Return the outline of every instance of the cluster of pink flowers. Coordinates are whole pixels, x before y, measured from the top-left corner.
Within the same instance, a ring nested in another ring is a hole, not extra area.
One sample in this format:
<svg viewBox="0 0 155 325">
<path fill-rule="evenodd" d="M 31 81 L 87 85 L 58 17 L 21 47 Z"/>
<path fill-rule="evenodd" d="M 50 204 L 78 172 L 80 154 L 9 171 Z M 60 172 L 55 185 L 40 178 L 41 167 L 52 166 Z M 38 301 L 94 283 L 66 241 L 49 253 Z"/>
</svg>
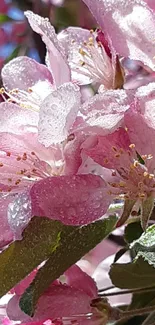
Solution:
<svg viewBox="0 0 155 325">
<path fill-rule="evenodd" d="M 22 232 L 33 216 L 46 216 L 51 219 L 58 220 L 67 225 L 85 225 L 108 216 L 112 205 L 119 200 L 125 208 L 120 210 L 120 217 L 117 226 L 122 225 L 131 214 L 140 211 L 142 228 L 145 229 L 154 206 L 155 190 L 155 115 L 154 111 L 155 99 L 155 24 L 154 1 L 132 0 L 83 0 L 95 17 L 100 28 L 96 30 L 90 30 L 74 27 L 70 27 L 56 34 L 48 19 L 36 15 L 29 11 L 25 12 L 31 28 L 42 37 L 47 49 L 46 66 L 26 57 L 19 57 L 6 64 L 2 70 L 3 87 L 0 91 L 4 101 L 0 105 L 1 118 L 0 127 L 0 245 L 2 249 L 16 239 L 22 240 Z M 59 324 L 99 325 L 107 322 L 91 303 L 98 295 L 95 281 L 78 267 L 74 265 L 64 273 L 65 284 L 60 279 L 54 282 L 39 300 L 35 315 L 31 318 L 21 311 L 19 305 L 20 296 L 31 281 L 37 270 L 15 287 L 13 296 L 9 302 L 6 310 L 7 316 L 2 315 L 2 322 L 7 325 L 18 324 L 40 325 Z M 137 77 L 124 63 L 127 58 L 136 66 L 140 66 L 144 73 Z"/>
</svg>

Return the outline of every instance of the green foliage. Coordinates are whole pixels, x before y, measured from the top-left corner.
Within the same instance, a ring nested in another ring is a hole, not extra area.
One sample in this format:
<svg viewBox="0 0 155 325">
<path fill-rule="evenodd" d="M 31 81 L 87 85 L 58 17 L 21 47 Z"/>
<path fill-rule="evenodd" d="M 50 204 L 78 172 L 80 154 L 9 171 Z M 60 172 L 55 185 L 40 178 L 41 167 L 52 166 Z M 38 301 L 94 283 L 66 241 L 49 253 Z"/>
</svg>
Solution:
<svg viewBox="0 0 155 325">
<path fill-rule="evenodd" d="M 108 219 L 102 220 L 83 227 L 78 227 L 64 226 L 63 232 L 61 234 L 61 238 L 58 245 L 55 248 L 44 266 L 37 273 L 36 277 L 30 286 L 26 291 L 22 297 L 20 301 L 20 306 L 22 310 L 26 313 L 31 316 L 34 314 L 34 310 L 37 302 L 42 293 L 47 289 L 52 282 L 64 273 L 68 268 L 79 260 L 83 256 L 93 248 L 110 233 L 113 229 L 116 223 L 116 217 L 113 216 Z"/>
<path fill-rule="evenodd" d="M 135 262 L 131 263 L 121 264 L 112 264 L 111 269 L 109 274 L 112 282 L 115 286 L 120 288 L 123 289 L 132 289 L 146 287 L 150 287 L 155 286 L 155 272 L 154 268 L 150 265 L 141 257 L 142 258 L 138 258 Z"/>
</svg>

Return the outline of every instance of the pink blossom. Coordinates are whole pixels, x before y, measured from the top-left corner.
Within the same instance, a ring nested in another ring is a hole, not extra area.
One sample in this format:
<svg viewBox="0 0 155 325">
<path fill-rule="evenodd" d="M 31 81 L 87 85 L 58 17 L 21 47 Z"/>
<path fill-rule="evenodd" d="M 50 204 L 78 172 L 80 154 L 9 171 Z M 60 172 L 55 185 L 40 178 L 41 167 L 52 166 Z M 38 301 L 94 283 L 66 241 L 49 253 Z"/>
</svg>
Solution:
<svg viewBox="0 0 155 325">
<path fill-rule="evenodd" d="M 92 83 L 100 85 L 100 84 L 104 85 L 105 89 L 115 88 L 116 61 L 114 50 L 107 46 L 108 41 L 105 40 L 104 37 L 99 37 L 99 32 L 91 30 L 91 31 L 84 29 L 73 27 L 69 27 L 58 34 L 58 38 L 61 43 L 65 47 L 66 51 L 67 58 L 71 69 L 72 75 L 72 80 L 77 82 L 82 85 L 83 84 L 88 84 Z"/>
<path fill-rule="evenodd" d="M 52 321 L 57 324 L 56 319 L 60 320 L 60 324 L 73 320 L 86 321 L 89 313 L 92 314 L 91 301 L 97 297 L 97 288 L 95 284 L 94 280 L 81 270 L 77 265 L 73 265 L 70 269 L 65 272 L 65 283 L 63 284 L 59 281 L 51 284 L 50 286 L 39 299 L 35 313 L 33 317 L 30 317 L 20 310 L 19 303 L 20 295 L 16 293 L 13 297 L 9 302 L 7 308 L 7 313 L 10 319 L 16 321 L 21 321 L 24 323 L 32 325 L 37 324 L 41 325 L 43 323 L 48 319 Z"/>
<path fill-rule="evenodd" d="M 48 20 L 36 15 L 29 11 L 25 12 L 25 14 L 33 30 L 41 35 L 44 42 L 47 48 L 47 53 L 46 62 L 48 67 L 52 74 L 55 84 L 58 86 L 65 82 L 69 82 L 72 77 L 72 81 L 82 85 L 92 83 L 103 84 L 106 89 L 114 88 L 116 69 L 116 62 L 115 53 L 110 46 L 110 55 L 107 53 L 103 43 L 98 37 L 98 32 L 95 32 L 80 28 L 70 27 L 57 35 L 56 34 L 53 27 Z"/>
<path fill-rule="evenodd" d="M 154 54 L 155 24 L 155 14 L 146 3 L 145 1 L 129 0 L 130 1 L 122 0 L 83 0 L 89 8 L 95 17 L 100 26 L 106 34 L 111 40 L 112 45 L 118 54 L 124 57 L 129 57 L 135 60 L 140 60 L 143 64 L 147 66 L 153 70 L 155 69 Z"/>
<path fill-rule="evenodd" d="M 78 87 L 70 83 L 68 83 L 59 87 L 43 100 L 40 110 L 40 99 L 36 100 L 37 95 L 32 88 L 31 91 L 19 90 L 15 90 L 8 92 L 3 89 L 2 94 L 5 99 L 5 95 L 9 96 L 14 103 L 3 102 L 0 106 L 2 123 L 0 123 L 1 137 L 1 147 L 0 158 L 1 188 L 2 201 L 5 195 L 9 202 L 5 206 L 6 210 L 5 215 L 3 210 L 3 217 L 6 233 L 2 227 L 1 240 L 3 245 L 4 238 L 7 244 L 14 234 L 16 238 L 21 239 L 21 232 L 30 220 L 32 215 L 46 215 L 50 218 L 60 220 L 64 223 L 69 224 L 86 224 L 101 217 L 106 212 L 110 202 L 108 197 L 106 199 L 107 186 L 104 180 L 99 176 L 91 174 L 91 168 L 85 172 L 78 173 L 78 169 L 82 161 L 81 156 L 80 144 L 82 140 L 78 129 L 76 125 L 83 129 L 83 133 L 84 139 L 89 133 L 84 133 L 89 128 L 93 130 L 93 125 L 88 127 L 83 121 L 82 115 L 78 117 L 77 114 L 80 106 L 80 93 Z M 78 150 L 76 166 L 73 173 L 74 160 L 76 160 L 76 154 L 73 158 L 73 162 L 67 163 L 67 156 L 69 161 L 69 152 L 74 144 L 74 138 L 77 143 L 74 150 Z M 73 124 L 78 135 L 72 137 L 71 133 L 73 129 Z M 126 100 L 125 92 L 122 91 L 125 96 L 121 99 L 123 104 Z M 121 114 L 117 116 L 117 125 L 121 119 Z M 79 117 L 82 118 L 82 125 L 77 122 Z M 29 77 L 23 85 L 26 89 Z M 96 130 L 101 129 L 97 124 Z M 71 143 L 66 148 L 67 142 Z M 104 119 L 105 113 L 102 114 Z M 126 105 L 122 110 L 126 109 Z M 31 63 L 35 66 L 34 62 Z"/>
<path fill-rule="evenodd" d="M 95 162 L 107 169 L 110 169 L 113 181 L 110 178 L 108 182 L 109 186 L 109 194 L 113 197 L 119 196 L 130 200 L 138 203 L 137 209 L 141 208 L 142 213 L 145 217 L 151 214 L 153 206 L 155 182 L 154 171 L 155 164 L 154 159 L 155 156 L 154 143 L 155 130 L 154 125 L 154 94 L 155 86 L 153 82 L 147 86 L 141 87 L 136 93 L 134 102 L 132 103 L 130 107 L 124 114 L 124 118 L 122 121 L 122 126 L 112 133 L 105 136 L 96 136 L 93 147 L 90 147 L 90 140 L 86 140 L 82 146 L 87 155 L 91 157 Z M 145 212 L 146 207 L 149 209 Z M 104 175 L 107 175 L 106 170 Z"/>
</svg>

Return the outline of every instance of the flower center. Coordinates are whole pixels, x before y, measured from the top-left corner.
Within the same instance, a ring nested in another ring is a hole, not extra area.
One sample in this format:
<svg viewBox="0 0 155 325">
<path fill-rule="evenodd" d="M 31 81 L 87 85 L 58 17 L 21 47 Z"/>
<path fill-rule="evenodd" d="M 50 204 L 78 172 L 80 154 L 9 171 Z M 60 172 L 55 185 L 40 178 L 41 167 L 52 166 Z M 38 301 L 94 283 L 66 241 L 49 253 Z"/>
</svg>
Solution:
<svg viewBox="0 0 155 325">
<path fill-rule="evenodd" d="M 55 164 L 50 164 L 45 161 L 40 160 L 36 153 L 32 152 L 26 153 L 26 152 L 19 154 L 12 152 L 4 152 L 0 151 L 0 175 L 1 177 L 0 192 L 19 192 L 20 189 L 26 188 L 34 182 L 50 176 L 56 176 L 62 173 L 63 165 L 57 166 Z"/>
<path fill-rule="evenodd" d="M 90 32 L 90 36 L 87 41 L 84 41 L 79 49 L 79 55 L 78 59 L 73 57 L 71 70 L 80 73 L 89 78 L 95 83 L 100 82 L 98 83 L 103 83 L 106 88 L 111 88 L 111 86 L 113 78 L 113 71 L 110 57 L 107 54 L 102 43 L 98 40 L 97 39 L 97 33 L 95 33 L 92 29 Z M 72 42 L 74 47 L 76 44 L 74 45 L 75 41 L 73 40 Z"/>
<path fill-rule="evenodd" d="M 34 111 L 39 112 L 39 104 L 40 106 L 41 99 L 37 93 L 31 88 L 28 88 L 27 91 L 22 90 L 18 89 L 12 89 L 11 91 L 7 91 L 5 88 L 1 88 L 0 91 L 0 95 L 2 96 L 3 100 L 17 104 L 21 107 L 25 109 L 29 109 Z"/>
<path fill-rule="evenodd" d="M 153 157 L 151 154 L 145 155 L 140 156 L 136 150 L 135 144 L 129 144 L 129 150 L 127 151 L 121 148 L 111 147 L 114 154 L 115 159 L 118 160 L 118 167 L 113 171 L 112 176 L 119 177 L 119 182 L 109 182 L 110 187 L 110 194 L 121 195 L 125 198 L 130 199 L 137 200 L 138 198 L 143 200 L 147 198 L 155 189 L 155 177 L 154 173 L 149 172 L 150 167 L 150 163 Z M 107 161 L 108 164 L 108 158 Z"/>
</svg>

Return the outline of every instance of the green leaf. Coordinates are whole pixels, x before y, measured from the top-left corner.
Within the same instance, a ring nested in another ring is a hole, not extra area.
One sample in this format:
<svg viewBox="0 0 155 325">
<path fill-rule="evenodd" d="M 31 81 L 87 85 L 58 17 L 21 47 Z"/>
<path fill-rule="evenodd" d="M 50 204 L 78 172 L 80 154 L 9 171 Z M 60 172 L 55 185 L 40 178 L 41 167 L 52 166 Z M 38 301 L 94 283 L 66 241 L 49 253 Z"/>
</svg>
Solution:
<svg viewBox="0 0 155 325">
<path fill-rule="evenodd" d="M 112 282 L 115 286 L 120 288 L 123 289 L 130 289 L 146 287 L 150 287 L 155 286 L 155 271 L 153 267 L 146 262 L 143 258 L 139 258 L 139 259 L 134 262 L 135 263 L 117 264 L 113 264 L 111 267 L 110 272 L 109 274 Z"/>
<path fill-rule="evenodd" d="M 55 221 L 51 221 L 50 219 L 42 217 L 34 217 L 31 221 L 28 226 L 23 233 L 23 239 L 20 241 L 16 241 L 0 254 L 0 294 L 1 298 L 4 295 L 27 275 L 36 267 L 43 261 L 48 258 L 55 248 L 59 243 L 61 232 L 64 226 L 59 222 Z"/>
<path fill-rule="evenodd" d="M 146 231 L 146 232 L 143 233 L 139 239 L 133 242 L 130 246 L 130 248 L 132 248 L 136 254 L 136 258 L 137 260 L 140 256 L 141 257 L 151 265 L 155 267 L 155 225 L 151 225 L 153 226 L 148 227 Z"/>
<path fill-rule="evenodd" d="M 115 263 L 126 253 L 128 249 L 125 247 L 124 247 L 118 251 L 115 255 L 114 262 Z"/>
<path fill-rule="evenodd" d="M 4 14 L 0 14 L 0 24 L 2 24 L 13 21 L 12 18 L 11 18 L 8 16 Z"/>
<path fill-rule="evenodd" d="M 135 240 L 139 238 L 143 232 L 143 230 L 141 226 L 140 222 L 133 222 L 135 223 L 128 224 L 125 229 L 124 237 L 125 241 L 129 244 L 133 242 Z"/>
<path fill-rule="evenodd" d="M 27 314 L 31 316 L 34 314 L 34 310 L 36 305 L 39 298 L 42 294 L 49 286 L 53 281 L 61 276 L 68 268 L 79 260 L 83 256 L 98 244 L 102 240 L 109 235 L 109 233 L 113 230 L 117 220 L 117 218 L 112 215 L 109 219 L 101 220 L 83 227 L 64 227 L 64 231 L 61 235 L 61 239 L 58 246 L 55 249 L 46 263 L 38 272 L 33 282 L 25 292 L 20 301 L 20 306 L 23 311 Z"/>
</svg>

